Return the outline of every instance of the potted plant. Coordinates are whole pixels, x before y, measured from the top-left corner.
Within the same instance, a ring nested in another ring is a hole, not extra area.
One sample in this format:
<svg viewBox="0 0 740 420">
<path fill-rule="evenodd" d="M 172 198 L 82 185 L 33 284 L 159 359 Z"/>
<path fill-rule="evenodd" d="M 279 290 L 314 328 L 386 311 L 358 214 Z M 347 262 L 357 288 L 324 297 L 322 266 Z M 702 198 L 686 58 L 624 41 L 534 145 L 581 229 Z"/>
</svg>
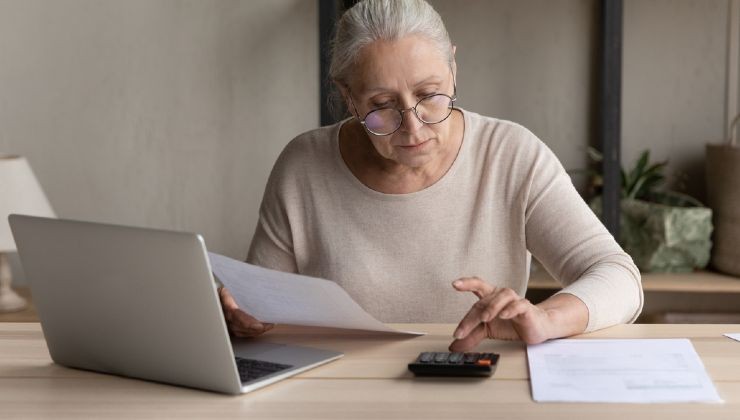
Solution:
<svg viewBox="0 0 740 420">
<path fill-rule="evenodd" d="M 668 162 L 651 163 L 649 150 L 644 150 L 630 171 L 621 170 L 620 244 L 632 258 L 641 271 L 676 272 L 685 272 L 706 267 L 710 257 L 712 226 L 712 211 L 694 198 L 685 194 L 661 188 L 665 178 L 663 172 Z M 590 202 L 590 207 L 600 218 L 602 209 L 601 194 L 602 179 L 600 174 L 592 170 L 582 171 L 590 175 L 590 186 L 594 197 Z M 596 149 L 589 148 L 588 152 L 589 160 L 599 164 L 604 158 Z"/>
</svg>

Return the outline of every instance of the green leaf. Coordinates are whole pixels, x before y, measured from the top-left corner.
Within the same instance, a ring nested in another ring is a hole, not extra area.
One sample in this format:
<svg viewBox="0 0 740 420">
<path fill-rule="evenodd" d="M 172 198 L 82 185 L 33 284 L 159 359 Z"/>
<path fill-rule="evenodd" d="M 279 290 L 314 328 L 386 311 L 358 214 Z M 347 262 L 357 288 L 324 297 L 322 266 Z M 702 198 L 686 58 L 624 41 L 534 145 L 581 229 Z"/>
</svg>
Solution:
<svg viewBox="0 0 740 420">
<path fill-rule="evenodd" d="M 634 168 L 630 172 L 627 178 L 627 188 L 628 197 L 634 197 L 635 187 L 638 182 L 642 175 L 649 161 L 649 157 L 650 153 L 649 149 L 645 149 L 640 156 Z"/>
<path fill-rule="evenodd" d="M 596 149 L 592 147 L 589 146 L 587 149 L 587 154 L 588 158 L 594 162 L 602 162 L 603 160 L 603 154 Z"/>
<path fill-rule="evenodd" d="M 652 194 L 658 185 L 664 181 L 665 177 L 661 174 L 653 174 L 650 176 L 642 178 L 645 180 L 642 184 L 641 189 L 635 193 L 635 198 L 645 198 Z"/>
<path fill-rule="evenodd" d="M 632 198 L 646 198 L 659 183 L 663 181 L 665 177 L 661 172 L 668 162 L 659 162 L 642 171 L 639 177 L 634 183 L 630 192 Z"/>
<path fill-rule="evenodd" d="M 659 162 L 652 165 L 647 169 L 643 172 L 643 176 L 648 176 L 654 173 L 657 173 L 663 170 L 666 166 L 668 162 L 664 161 L 665 162 Z"/>
</svg>

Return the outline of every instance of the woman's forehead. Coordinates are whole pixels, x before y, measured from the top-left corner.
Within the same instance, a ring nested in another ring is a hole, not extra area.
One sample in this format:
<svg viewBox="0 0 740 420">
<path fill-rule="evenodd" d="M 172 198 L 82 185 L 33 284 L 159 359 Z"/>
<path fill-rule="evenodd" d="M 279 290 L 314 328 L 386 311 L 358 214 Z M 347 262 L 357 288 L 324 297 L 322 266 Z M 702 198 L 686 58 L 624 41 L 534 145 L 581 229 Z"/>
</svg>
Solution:
<svg viewBox="0 0 740 420">
<path fill-rule="evenodd" d="M 429 40 L 418 36 L 410 36 L 394 41 L 377 41 L 363 48 L 359 55 L 350 83 L 353 90 L 360 94 L 374 91 L 393 90 L 428 83 L 440 83 L 449 77 L 450 69 L 447 55 L 442 52 L 439 47 Z"/>
</svg>

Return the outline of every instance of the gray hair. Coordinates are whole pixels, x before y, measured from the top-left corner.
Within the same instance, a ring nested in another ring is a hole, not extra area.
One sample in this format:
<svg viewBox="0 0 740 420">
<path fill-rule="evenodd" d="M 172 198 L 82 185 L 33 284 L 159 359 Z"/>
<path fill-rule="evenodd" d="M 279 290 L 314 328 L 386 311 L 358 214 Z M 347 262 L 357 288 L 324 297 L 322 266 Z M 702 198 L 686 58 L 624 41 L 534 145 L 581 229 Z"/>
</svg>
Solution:
<svg viewBox="0 0 740 420">
<path fill-rule="evenodd" d="M 444 57 L 452 63 L 453 59 L 452 46 L 448 33 L 441 18 L 434 8 L 424 0 L 362 0 L 346 11 L 338 21 L 335 36 L 333 42 L 329 75 L 332 80 L 341 84 L 348 84 L 349 76 L 361 50 L 366 46 L 378 40 L 394 41 L 409 35 L 420 35 L 434 42 Z"/>
</svg>

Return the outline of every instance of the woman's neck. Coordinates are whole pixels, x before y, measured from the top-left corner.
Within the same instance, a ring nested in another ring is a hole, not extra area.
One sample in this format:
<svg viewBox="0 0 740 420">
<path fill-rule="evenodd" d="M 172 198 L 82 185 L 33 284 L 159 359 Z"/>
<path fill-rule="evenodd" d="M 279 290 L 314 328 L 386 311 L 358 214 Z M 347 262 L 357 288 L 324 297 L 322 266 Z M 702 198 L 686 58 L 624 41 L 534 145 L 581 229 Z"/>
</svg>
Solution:
<svg viewBox="0 0 740 420">
<path fill-rule="evenodd" d="M 382 193 L 391 194 L 406 194 L 420 191 L 438 182 L 447 172 L 454 162 L 461 146 L 464 130 L 464 120 L 461 111 L 454 111 L 451 116 L 449 136 L 444 143 L 434 159 L 421 166 L 415 167 L 405 165 L 384 157 L 374 148 L 362 126 L 355 120 L 347 123 L 342 127 L 339 137 L 341 155 L 353 175 L 367 187 Z"/>
</svg>

